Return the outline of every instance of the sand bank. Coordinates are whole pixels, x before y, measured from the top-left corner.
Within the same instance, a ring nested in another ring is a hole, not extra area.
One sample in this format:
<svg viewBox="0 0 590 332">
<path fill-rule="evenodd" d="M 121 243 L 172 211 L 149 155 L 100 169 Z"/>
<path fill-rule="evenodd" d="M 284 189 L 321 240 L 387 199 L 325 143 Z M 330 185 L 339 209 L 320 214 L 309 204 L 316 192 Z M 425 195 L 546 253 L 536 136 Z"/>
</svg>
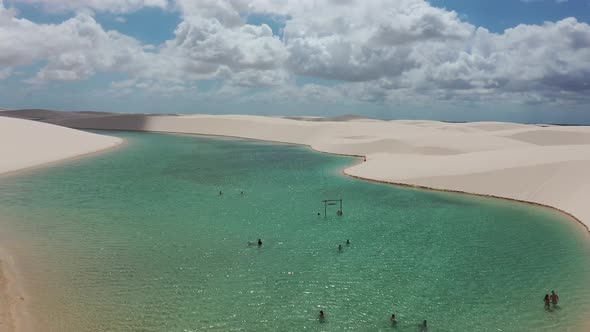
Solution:
<svg viewBox="0 0 590 332">
<path fill-rule="evenodd" d="M 114 147 L 122 143 L 122 139 L 89 133 L 44 123 L 7 117 L 0 117 L 0 174 L 12 172 L 86 154 Z M 29 331 L 26 320 L 21 318 L 26 314 L 24 309 L 27 299 L 20 288 L 16 276 L 13 259 L 8 253 L 0 250 L 0 331 Z"/>
<path fill-rule="evenodd" d="M 24 292 L 16 276 L 16 269 L 13 257 L 3 250 L 0 249 L 0 331 L 12 332 L 31 331 L 30 321 L 27 317 L 26 304 L 27 297 Z"/>
<path fill-rule="evenodd" d="M 367 161 L 343 170 L 346 174 L 364 179 L 436 189 L 500 197 L 550 206 L 570 214 L 586 225 L 590 226 L 590 207 L 584 201 L 590 194 L 590 127 L 541 126 L 520 124 L 487 122 L 473 123 L 446 123 L 434 121 L 386 121 L 359 119 L 354 117 L 335 118 L 324 122 L 310 117 L 286 118 L 234 115 L 215 116 L 209 115 L 147 115 L 80 113 L 53 113 L 45 121 L 74 128 L 83 128 L 150 131 L 230 136 L 307 145 L 318 151 L 348 155 L 365 156 Z"/>
</svg>

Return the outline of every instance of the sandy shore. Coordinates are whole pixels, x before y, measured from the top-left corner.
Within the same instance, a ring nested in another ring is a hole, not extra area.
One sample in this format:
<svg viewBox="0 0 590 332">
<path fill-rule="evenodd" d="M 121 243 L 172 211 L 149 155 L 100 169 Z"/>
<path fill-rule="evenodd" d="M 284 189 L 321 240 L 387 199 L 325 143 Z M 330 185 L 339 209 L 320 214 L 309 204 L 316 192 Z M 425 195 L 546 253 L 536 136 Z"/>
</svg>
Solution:
<svg viewBox="0 0 590 332">
<path fill-rule="evenodd" d="M 586 202 L 590 192 L 590 127 L 541 126 L 507 123 L 447 123 L 432 121 L 387 121 L 340 118 L 330 121 L 314 118 L 287 118 L 233 115 L 219 116 L 204 115 L 163 116 L 88 113 L 64 114 L 54 112 L 45 121 L 74 128 L 84 128 L 150 131 L 220 135 L 307 145 L 318 151 L 348 155 L 365 156 L 367 161 L 343 170 L 346 174 L 360 178 L 397 184 L 499 197 L 549 206 L 569 214 L 588 227 L 590 223 L 590 208 Z M 35 112 L 34 116 L 44 116 Z"/>
<path fill-rule="evenodd" d="M 5 117 L 0 117 L 0 174 L 4 174 L 99 151 L 114 147 L 122 143 L 122 139 L 94 134 L 39 122 Z M 27 298 L 19 284 L 13 259 L 8 252 L 0 250 L 0 331 L 4 332 L 21 331 L 30 331 L 27 320 L 25 319 Z"/>
</svg>

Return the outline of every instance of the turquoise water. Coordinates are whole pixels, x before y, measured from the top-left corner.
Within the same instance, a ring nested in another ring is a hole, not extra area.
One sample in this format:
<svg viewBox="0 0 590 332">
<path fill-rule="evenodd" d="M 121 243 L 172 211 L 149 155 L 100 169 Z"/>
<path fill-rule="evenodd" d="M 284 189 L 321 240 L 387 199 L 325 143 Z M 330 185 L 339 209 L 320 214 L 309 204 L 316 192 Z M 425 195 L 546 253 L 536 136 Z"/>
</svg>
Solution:
<svg viewBox="0 0 590 332">
<path fill-rule="evenodd" d="M 427 318 L 432 331 L 583 331 L 590 305 L 590 239 L 576 224 L 551 210 L 497 200 L 407 189 L 361 181 L 341 176 L 339 171 L 356 160 L 312 152 L 308 148 L 256 142 L 158 134 L 110 133 L 128 139 L 128 145 L 122 149 L 0 179 L 0 242 L 16 255 L 29 303 L 29 310 L 42 331 L 344 331 L 420 331 L 418 323 Z M 557 290 L 562 300 L 560 309 L 545 312 L 541 297 L 551 289 Z M 336 217 L 336 207 L 329 207 L 327 219 L 316 214 L 323 211 L 322 199 L 344 198 L 344 216 Z M 393 312 L 400 322 L 394 330 L 388 321 Z M 322 324 L 316 319 L 321 308 L 328 317 Z M 262 248 L 247 244 L 260 238 L 265 242 Z M 348 239 L 352 244 L 341 252 L 336 248 Z"/>
</svg>

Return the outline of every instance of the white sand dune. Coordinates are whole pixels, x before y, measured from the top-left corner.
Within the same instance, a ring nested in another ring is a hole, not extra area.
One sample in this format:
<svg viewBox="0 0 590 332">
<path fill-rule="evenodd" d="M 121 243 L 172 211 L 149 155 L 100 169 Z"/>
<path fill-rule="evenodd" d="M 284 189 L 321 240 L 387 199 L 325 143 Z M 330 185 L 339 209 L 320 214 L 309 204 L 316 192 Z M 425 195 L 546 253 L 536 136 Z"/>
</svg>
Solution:
<svg viewBox="0 0 590 332">
<path fill-rule="evenodd" d="M 76 128 L 133 130 L 221 135 L 308 145 L 319 151 L 340 154 L 367 156 L 367 161 L 346 169 L 344 173 L 360 178 L 393 183 L 507 198 L 550 206 L 572 215 L 590 227 L 590 206 L 584 202 L 590 195 L 590 127 L 537 126 L 521 124 L 490 122 L 468 123 L 446 123 L 434 121 L 363 121 L 355 117 L 337 118 L 333 121 L 310 121 L 306 118 L 286 118 L 234 115 L 215 116 L 209 115 L 174 116 L 124 115 L 108 114 L 102 117 L 95 114 L 90 118 L 77 116 L 47 119 L 48 122 Z"/>
<path fill-rule="evenodd" d="M 559 145 L 590 145 L 590 132 L 566 131 L 553 127 L 551 128 L 544 128 L 540 130 L 520 131 L 509 136 L 508 137 L 525 142 L 527 142 L 542 146 Z"/>
<path fill-rule="evenodd" d="M 502 131 L 516 129 L 522 129 L 529 128 L 529 125 L 513 123 L 495 122 L 477 122 L 473 123 L 458 124 L 465 127 L 477 129 L 487 131 Z"/>
<path fill-rule="evenodd" d="M 110 148 L 120 144 L 122 139 L 94 134 L 44 123 L 13 118 L 0 117 L 0 162 L 0 173 L 5 173 L 56 161 Z"/>
<path fill-rule="evenodd" d="M 54 125 L 27 120 L 0 116 L 0 174 L 11 172 L 106 149 L 122 144 L 122 139 L 94 134 Z M 0 331 L 29 331 L 26 320 L 20 319 L 25 303 L 25 297 L 16 285 L 18 284 L 11 267 L 11 257 L 6 253 L 0 251 Z"/>
</svg>

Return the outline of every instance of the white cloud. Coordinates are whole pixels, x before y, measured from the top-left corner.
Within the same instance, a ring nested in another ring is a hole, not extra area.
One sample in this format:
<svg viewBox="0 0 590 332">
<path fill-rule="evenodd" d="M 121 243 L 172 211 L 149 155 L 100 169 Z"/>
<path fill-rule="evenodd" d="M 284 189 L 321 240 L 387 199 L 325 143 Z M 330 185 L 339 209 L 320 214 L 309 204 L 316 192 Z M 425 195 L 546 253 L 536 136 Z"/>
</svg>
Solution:
<svg viewBox="0 0 590 332">
<path fill-rule="evenodd" d="M 144 52 L 144 47 L 139 41 L 114 31 L 104 31 L 94 18 L 86 14 L 80 14 L 60 24 L 36 24 L 28 20 L 16 18 L 13 12 L 0 8 L 0 66 L 10 68 L 29 65 L 41 62 L 46 62 L 46 66 L 30 81 L 39 82 L 53 80 L 61 80 L 70 81 L 88 78 L 98 72 L 115 71 L 132 72 L 142 66 L 138 62 L 144 60 L 149 54 Z"/>
<path fill-rule="evenodd" d="M 88 9 L 100 12 L 127 13 L 139 10 L 145 7 L 167 8 L 168 4 L 168 0 L 18 0 L 19 3 L 40 4 L 49 12 L 59 12 L 78 11 Z"/>
<path fill-rule="evenodd" d="M 0 69 L 0 80 L 2 80 L 6 79 L 12 75 L 12 69 L 10 68 L 3 68 L 5 69 Z"/>
<path fill-rule="evenodd" d="M 123 89 L 132 88 L 136 86 L 138 80 L 132 79 L 128 80 L 125 80 L 113 82 L 111 83 L 111 87 L 115 89 Z"/>
<path fill-rule="evenodd" d="M 517 98 L 521 100 L 585 100 L 590 91 L 590 26 L 571 18 L 541 25 L 519 25 L 498 35 L 464 22 L 456 13 L 435 7 L 422 0 L 347 0 L 343 1 L 287 0 L 176 0 L 175 6 L 181 13 L 182 21 L 177 27 L 171 40 L 157 46 L 146 45 L 137 40 L 114 31 L 105 31 L 90 14 L 78 13 L 75 17 L 55 25 L 39 24 L 16 17 L 14 12 L 6 9 L 0 1 L 0 76 L 7 77 L 13 68 L 39 63 L 47 63 L 31 81 L 44 82 L 55 80 L 75 81 L 88 78 L 99 72 L 122 72 L 129 76 L 129 81 L 113 83 L 112 89 L 143 89 L 179 93 L 191 91 L 188 87 L 196 80 L 222 79 L 230 92 L 257 86 L 275 87 L 271 98 L 285 98 L 289 94 L 302 98 L 353 99 L 363 101 L 394 102 L 405 99 L 460 100 L 467 101 Z M 60 5 L 73 9 L 83 6 L 103 11 L 124 12 L 143 6 L 165 6 L 165 1 L 118 1 L 118 8 L 110 2 L 61 0 Z M 245 18 L 249 13 L 284 17 L 284 37 L 278 38 L 267 25 L 248 25 Z M 340 81 L 340 86 L 325 87 L 315 84 L 299 87 L 294 84 L 295 75 Z"/>
<path fill-rule="evenodd" d="M 559 91 L 579 91 L 590 90 L 590 26 L 572 18 L 553 23 L 546 23 L 542 26 L 530 25 L 520 25 L 501 34 L 494 34 L 480 28 L 472 39 L 469 48 L 456 54 L 452 61 L 441 62 L 430 61 L 430 68 L 425 74 L 424 81 L 440 88 L 454 89 L 484 89 L 511 92 L 554 90 Z"/>
<path fill-rule="evenodd" d="M 357 0 L 350 0 L 345 4 L 334 5 L 329 2 L 316 2 L 307 9 L 315 15 L 299 15 L 288 21 L 285 30 L 285 40 L 290 52 L 289 65 L 295 73 L 325 78 L 349 81 L 364 81 L 391 76 L 397 76 L 420 65 L 419 60 L 420 55 L 415 53 L 419 47 L 426 44 L 428 48 L 440 48 L 443 43 L 447 48 L 460 47 L 460 42 L 467 40 L 474 29 L 471 25 L 461 22 L 455 13 L 436 8 L 421 0 L 405 0 L 393 2 L 384 0 L 367 1 Z"/>
<path fill-rule="evenodd" d="M 176 38 L 167 43 L 163 52 L 176 53 L 187 61 L 187 64 L 211 64 L 217 66 L 224 66 L 228 68 L 237 70 L 254 68 L 264 70 L 274 68 L 286 59 L 286 53 L 280 40 L 274 36 L 271 29 L 266 25 L 257 26 L 251 25 L 242 25 L 235 28 L 227 28 L 220 24 L 218 20 L 199 17 L 190 17 L 180 24 L 175 32 Z"/>
<path fill-rule="evenodd" d="M 265 87 L 280 86 L 291 80 L 290 74 L 286 71 L 282 70 L 247 70 L 236 73 L 232 75 L 228 82 L 232 85 L 244 87 L 254 87 L 267 86 Z"/>
<path fill-rule="evenodd" d="M 166 42 L 159 51 L 158 58 L 163 61 L 161 65 L 166 68 L 166 73 L 151 73 L 151 77 L 163 77 L 174 80 L 193 79 L 211 79 L 216 78 L 225 79 L 239 85 L 252 86 L 260 84 L 265 85 L 275 85 L 289 77 L 282 68 L 288 56 L 286 48 L 280 39 L 274 35 L 270 27 L 264 24 L 257 26 L 244 23 L 237 9 L 233 9 L 233 5 L 222 1 L 200 1 L 179 1 L 178 5 L 184 15 L 183 20 L 175 30 L 175 38 Z"/>
</svg>

